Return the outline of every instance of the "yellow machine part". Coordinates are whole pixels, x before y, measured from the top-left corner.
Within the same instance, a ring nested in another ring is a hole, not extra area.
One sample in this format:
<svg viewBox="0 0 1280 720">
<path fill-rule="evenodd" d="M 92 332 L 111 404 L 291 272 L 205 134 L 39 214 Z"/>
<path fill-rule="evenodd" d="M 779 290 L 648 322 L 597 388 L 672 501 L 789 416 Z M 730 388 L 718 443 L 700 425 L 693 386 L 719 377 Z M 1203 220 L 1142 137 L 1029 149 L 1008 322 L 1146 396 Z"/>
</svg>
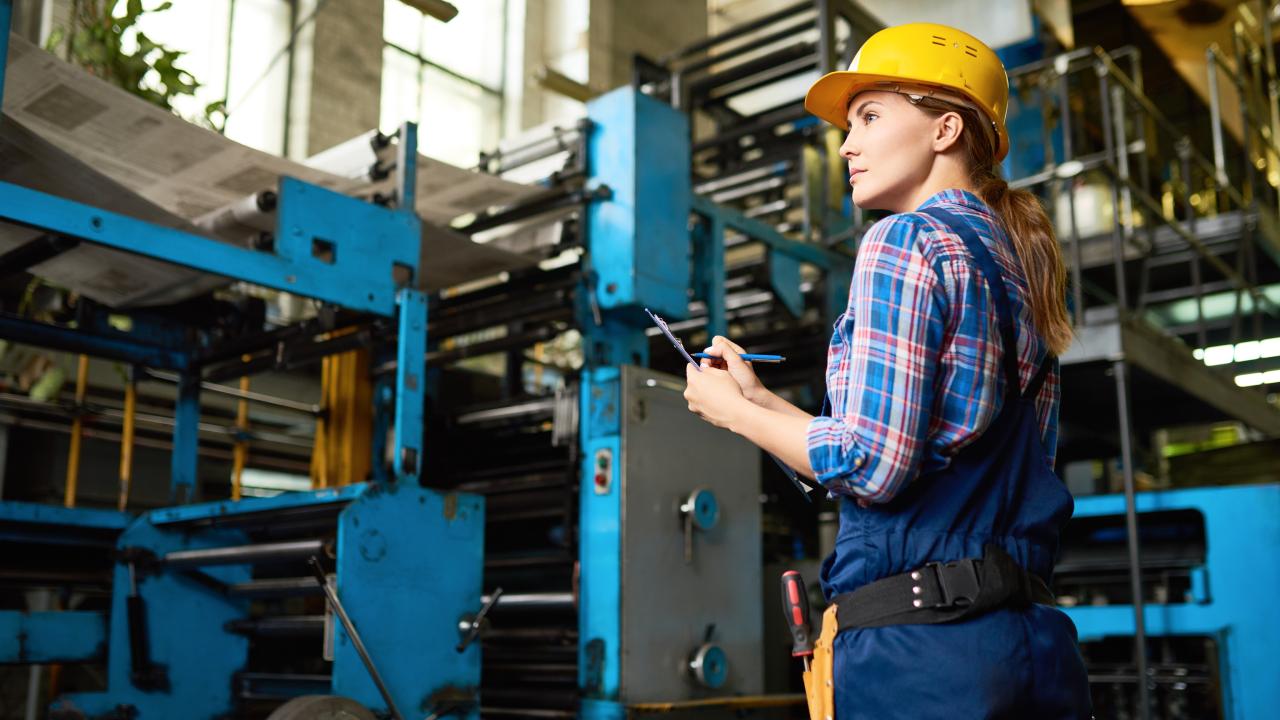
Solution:
<svg viewBox="0 0 1280 720">
<path fill-rule="evenodd" d="M 372 466 L 373 384 L 370 372 L 370 354 L 368 350 L 354 350 L 327 357 L 322 361 L 322 394 L 321 405 L 327 412 L 327 417 L 318 421 L 310 471 L 313 489 L 341 486 L 366 481 Z M 355 329 L 332 333 L 337 336 Z"/>
</svg>

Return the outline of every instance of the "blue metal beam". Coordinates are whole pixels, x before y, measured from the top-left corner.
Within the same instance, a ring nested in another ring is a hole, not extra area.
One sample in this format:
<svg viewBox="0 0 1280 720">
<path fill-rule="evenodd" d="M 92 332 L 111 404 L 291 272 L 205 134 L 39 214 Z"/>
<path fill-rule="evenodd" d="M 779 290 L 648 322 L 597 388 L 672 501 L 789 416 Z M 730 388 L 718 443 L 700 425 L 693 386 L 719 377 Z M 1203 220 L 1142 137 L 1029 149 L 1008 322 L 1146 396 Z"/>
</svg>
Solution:
<svg viewBox="0 0 1280 720">
<path fill-rule="evenodd" d="M 60 506 L 12 501 L 0 502 L 0 523 L 16 522 L 71 526 L 110 530 L 122 530 L 134 519 L 133 515 L 110 510 L 83 508 L 67 508 Z"/>
<path fill-rule="evenodd" d="M 738 211 L 718 204 L 702 196 L 694 195 L 692 206 L 695 212 L 711 218 L 719 217 L 726 227 L 737 230 L 767 245 L 771 248 L 799 260 L 813 264 L 825 269 L 852 266 L 853 258 L 827 250 L 819 246 L 795 241 L 786 238 L 774 228 L 759 220 L 747 217 Z"/>
<path fill-rule="evenodd" d="M 280 180 L 275 252 L 251 250 L 152 224 L 8 183 L 0 183 L 0 219 L 65 235 L 216 274 L 233 273 L 236 279 L 389 317 L 395 313 L 393 274 L 397 265 L 417 273 L 421 226 L 415 213 L 393 211 L 286 177 Z"/>
<path fill-rule="evenodd" d="M 8 44 L 12 11 L 12 0 L 0 0 L 0 100 L 3 96 L 6 63 L 8 52 Z"/>
<path fill-rule="evenodd" d="M 150 524 L 159 526 L 238 514 L 280 510 L 288 508 L 335 503 L 346 503 L 361 495 L 368 487 L 368 483 L 358 483 L 350 485 L 305 492 L 291 492 L 268 498 L 247 498 L 240 501 L 222 501 L 156 509 L 149 512 L 145 518 Z M 9 503 L 0 503 L 1 507 Z"/>
<path fill-rule="evenodd" d="M 26 612 L 9 610 L 0 612 L 0 664 L 26 664 L 72 662 L 99 662 L 105 660 L 107 651 L 107 614 L 96 612 Z"/>
<path fill-rule="evenodd" d="M 171 493 L 170 502 L 175 505 L 185 505 L 193 502 L 196 496 L 198 477 L 198 429 L 200 417 L 200 404 L 199 399 L 201 378 L 199 372 L 183 372 L 179 379 L 176 405 L 170 480 Z"/>
<path fill-rule="evenodd" d="M 70 328 L 38 322 L 10 315 L 0 315 L 0 338 L 31 345 L 146 366 L 152 368 L 181 370 L 188 367 L 189 359 L 186 353 L 140 343 L 124 338 L 108 337 Z"/>
<path fill-rule="evenodd" d="M 400 309 L 397 358 L 394 455 L 395 475 L 398 482 L 412 482 L 416 485 L 422 462 L 424 394 L 427 306 L 425 293 L 404 288 L 398 293 Z"/>
</svg>

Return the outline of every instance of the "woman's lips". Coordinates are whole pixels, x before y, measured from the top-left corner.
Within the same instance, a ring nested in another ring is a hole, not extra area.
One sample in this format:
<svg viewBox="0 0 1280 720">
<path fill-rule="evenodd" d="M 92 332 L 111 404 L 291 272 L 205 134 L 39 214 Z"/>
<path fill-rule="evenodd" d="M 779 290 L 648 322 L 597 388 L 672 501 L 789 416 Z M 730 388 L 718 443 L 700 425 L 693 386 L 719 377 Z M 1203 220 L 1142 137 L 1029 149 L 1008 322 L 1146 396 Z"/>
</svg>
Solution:
<svg viewBox="0 0 1280 720">
<path fill-rule="evenodd" d="M 857 176 L 866 172 L 866 170 L 858 169 L 850 169 L 849 177 L 849 181 L 852 185 Z"/>
</svg>

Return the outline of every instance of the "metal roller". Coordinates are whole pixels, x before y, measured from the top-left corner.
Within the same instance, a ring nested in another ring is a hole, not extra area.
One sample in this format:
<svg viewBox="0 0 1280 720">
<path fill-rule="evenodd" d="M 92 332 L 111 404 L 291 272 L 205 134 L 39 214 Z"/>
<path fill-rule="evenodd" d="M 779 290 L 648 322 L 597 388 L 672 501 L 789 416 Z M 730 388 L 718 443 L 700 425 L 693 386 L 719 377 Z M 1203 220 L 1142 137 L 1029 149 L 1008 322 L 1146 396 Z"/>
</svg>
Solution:
<svg viewBox="0 0 1280 720">
<path fill-rule="evenodd" d="M 538 609 L 572 609 L 574 602 L 574 595 L 570 592 L 547 592 L 549 593 L 502 594 L 498 602 L 495 606 L 495 610 Z M 485 594 L 481 599 L 482 603 L 488 603 L 490 596 Z"/>
<path fill-rule="evenodd" d="M 302 560 L 325 551 L 326 541 L 319 539 L 298 541 L 260 544 L 171 552 L 164 555 L 163 564 L 170 569 L 176 569 L 218 565 L 275 562 Z"/>
</svg>

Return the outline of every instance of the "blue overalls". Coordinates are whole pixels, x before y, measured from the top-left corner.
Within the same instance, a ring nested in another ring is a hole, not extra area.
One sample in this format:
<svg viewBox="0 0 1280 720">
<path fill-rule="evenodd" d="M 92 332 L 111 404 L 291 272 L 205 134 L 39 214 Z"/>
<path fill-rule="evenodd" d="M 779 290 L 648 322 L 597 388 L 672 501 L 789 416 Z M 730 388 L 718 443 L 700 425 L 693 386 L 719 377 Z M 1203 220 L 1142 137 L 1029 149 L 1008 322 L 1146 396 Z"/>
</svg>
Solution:
<svg viewBox="0 0 1280 720">
<path fill-rule="evenodd" d="M 839 720 L 902 718 L 914 720 L 981 718 L 1087 719 L 1091 717 L 1088 677 L 1078 648 L 1076 629 L 1065 613 L 1046 605 L 1033 604 L 1026 609 L 1001 608 L 970 620 L 950 624 L 904 625 L 849 630 L 836 636 L 834 647 L 834 703 Z M 835 551 L 823 562 L 822 585 L 828 599 L 886 577 L 918 569 L 926 563 L 983 557 L 983 543 L 998 545 L 1029 572 L 1050 583 L 1061 530 L 1072 514 L 1074 500 L 1046 463 L 1034 399 L 1006 394 L 1001 411 L 981 436 L 960 451 L 947 468 L 919 477 L 888 503 L 865 508 L 845 501 Z M 1016 327 L 998 267 L 976 231 L 957 216 L 935 207 L 922 210 L 949 226 L 964 241 L 993 294 L 1002 327 Z M 1017 353 L 1007 342 L 1012 333 L 1003 333 L 1006 353 Z M 1005 379 L 1021 391 L 1018 376 Z"/>
</svg>

